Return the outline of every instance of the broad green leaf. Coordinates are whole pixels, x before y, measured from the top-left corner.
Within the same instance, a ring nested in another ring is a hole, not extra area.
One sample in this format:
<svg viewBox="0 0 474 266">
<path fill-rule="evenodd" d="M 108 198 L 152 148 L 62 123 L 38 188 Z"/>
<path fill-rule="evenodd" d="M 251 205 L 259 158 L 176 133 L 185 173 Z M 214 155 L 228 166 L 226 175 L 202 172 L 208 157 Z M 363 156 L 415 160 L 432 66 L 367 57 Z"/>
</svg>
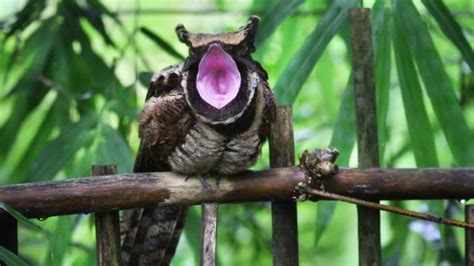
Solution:
<svg viewBox="0 0 474 266">
<path fill-rule="evenodd" d="M 406 117 L 412 150 L 414 154 L 417 167 L 439 167 L 434 134 L 425 108 L 421 86 L 419 82 L 417 73 L 411 52 L 408 46 L 406 38 L 401 28 L 399 16 L 394 16 L 394 26 L 397 38 L 394 38 L 394 47 L 397 69 Z M 443 215 L 443 201 L 430 201 L 428 204 L 430 212 L 437 215 Z M 398 246 L 394 242 L 392 246 Z M 437 226 L 438 230 L 441 227 Z"/>
<path fill-rule="evenodd" d="M 397 38 L 394 38 L 394 46 L 397 69 L 406 117 L 411 144 L 415 156 L 415 160 L 418 167 L 434 167 L 438 166 L 438 162 L 433 132 L 425 107 L 423 100 L 423 96 L 416 69 L 404 34 L 400 26 L 400 19 L 395 15 L 395 31 Z"/>
<path fill-rule="evenodd" d="M 101 0 L 86 0 L 86 2 L 88 6 L 88 8 L 98 10 L 100 13 L 105 15 L 111 18 L 118 24 L 122 26 L 123 26 L 122 22 L 119 18 L 117 12 L 113 12 L 109 9 L 104 6 L 100 1 Z"/>
<path fill-rule="evenodd" d="M 133 161 L 131 152 L 128 146 L 120 134 L 114 129 L 107 125 L 103 125 L 102 127 L 100 139 L 99 144 L 97 148 L 97 155 L 96 159 L 92 164 L 113 164 L 117 165 L 118 172 L 132 172 L 133 165 Z"/>
<path fill-rule="evenodd" d="M 278 26 L 283 21 L 297 9 L 305 0 L 279 0 L 266 14 L 262 19 L 255 39 L 255 45 L 257 48 L 262 44 L 263 44 L 266 39 L 268 39 Z"/>
<path fill-rule="evenodd" d="M 395 9 L 400 19 L 403 32 L 407 37 L 408 44 L 417 64 L 419 72 L 424 82 L 425 88 L 433 106 L 434 111 L 445 136 L 457 166 L 474 166 L 474 139 L 468 127 L 463 113 L 458 100 L 439 54 L 435 47 L 427 28 L 420 15 L 411 1 L 395 0 Z"/>
<path fill-rule="evenodd" d="M 293 40 L 285 43 L 284 51 L 279 58 L 279 62 L 277 66 L 278 70 L 277 69 L 276 73 L 282 73 L 286 67 L 285 62 L 289 62 L 291 59 L 293 54 L 297 51 L 298 47 L 298 42 L 294 40 L 294 29 L 299 27 L 299 22 L 298 18 L 294 17 L 289 17 L 284 24 L 282 24 L 280 28 L 283 35 L 283 39 L 288 40 L 292 39 Z"/>
<path fill-rule="evenodd" d="M 39 18 L 41 13 L 46 6 L 46 0 L 39 0 L 35 1 L 28 1 L 24 7 L 19 11 L 15 14 L 15 18 L 14 22 L 10 25 L 9 29 L 6 33 L 4 39 L 5 40 L 7 39 L 15 33 L 23 30 L 33 22 Z"/>
<path fill-rule="evenodd" d="M 20 82 L 19 85 L 24 86 L 31 86 L 37 88 L 33 91 L 20 91 L 14 95 L 14 102 L 15 110 L 8 119 L 5 123 L 0 129 L 0 160 L 4 160 L 10 151 L 11 148 L 17 137 L 17 133 L 20 129 L 24 120 L 26 119 L 29 114 L 43 99 L 47 93 L 47 89 L 38 82 L 34 82 L 30 83 L 25 81 L 26 82 Z"/>
<path fill-rule="evenodd" d="M 74 158 L 74 156 L 79 149 L 85 146 L 92 141 L 94 135 L 92 131 L 93 127 L 97 122 L 97 118 L 93 116 L 82 118 L 79 122 L 78 122 L 64 129 L 58 137 L 45 146 L 39 157 L 37 162 L 28 173 L 27 180 L 30 181 L 37 181 L 51 179 Z"/>
<path fill-rule="evenodd" d="M 52 248 L 54 252 L 54 256 L 46 256 L 43 265 L 64 265 L 64 260 L 68 251 L 70 247 L 71 238 L 74 231 L 75 225 L 75 216 L 71 215 L 66 216 L 59 216 L 56 224 L 56 227 L 52 236 Z"/>
<path fill-rule="evenodd" d="M 327 45 L 341 27 L 348 15 L 348 10 L 356 5 L 356 1 L 342 1 L 334 1 L 312 33 L 308 37 L 303 45 L 288 65 L 275 86 L 274 90 L 278 103 L 282 105 L 291 105 L 294 101 L 305 81 L 306 81 L 314 66 L 320 57 Z"/>
<path fill-rule="evenodd" d="M 0 246 L 0 262 L 4 262 L 6 265 L 11 266 L 9 265 L 16 266 L 28 266 L 29 264 L 23 259 L 2 246 Z"/>
<path fill-rule="evenodd" d="M 314 244 L 315 248 L 318 244 L 326 229 L 329 225 L 332 220 L 338 202 L 336 201 L 320 201 L 317 205 L 317 209 L 316 230 L 316 235 Z"/>
<path fill-rule="evenodd" d="M 58 117 L 63 116 L 67 114 L 61 104 L 61 100 L 56 100 L 49 109 L 46 114 L 41 124 L 26 150 L 28 150 L 21 157 L 21 159 L 16 163 L 10 179 L 12 183 L 18 183 L 27 173 L 37 159 L 40 151 L 43 149 L 57 124 Z"/>
<path fill-rule="evenodd" d="M 15 91 L 20 90 L 24 90 L 31 87 L 18 86 L 22 82 L 33 82 L 37 80 L 39 74 L 44 74 L 44 69 L 47 65 L 49 56 L 55 40 L 55 34 L 57 33 L 58 23 L 58 18 L 52 17 L 41 22 L 40 26 L 27 38 L 17 55 L 13 54 L 10 60 L 11 64 L 5 71 L 4 76 L 4 83 L 9 77 L 9 75 L 14 69 L 18 71 L 20 78 L 14 87 Z M 41 46 L 37 44 L 41 42 Z M 5 91 L 9 91 L 8 87 Z"/>
<path fill-rule="evenodd" d="M 62 24 L 58 32 L 61 38 L 55 45 L 54 56 L 55 63 L 51 75 L 56 84 L 52 87 L 61 92 L 60 96 L 81 101 L 77 106 L 81 113 L 93 112 L 95 106 L 92 101 L 87 101 L 95 95 L 99 93 L 109 97 L 114 97 L 115 91 L 122 87 L 114 73 L 114 69 L 108 66 L 101 57 L 100 57 L 87 45 L 81 45 L 81 52 L 74 51 L 73 44 L 77 38 L 82 43 L 89 42 L 87 37 L 77 21 L 73 21 L 77 27 L 73 29 L 69 29 L 70 25 L 66 23 Z"/>
<path fill-rule="evenodd" d="M 198 245 L 201 241 L 201 216 L 199 211 L 200 205 L 198 206 L 194 206 L 189 208 L 187 216 L 186 221 L 184 232 L 188 241 L 189 245 L 192 249 L 193 253 L 193 257 L 196 265 L 198 265 L 200 260 L 200 245 Z"/>
<path fill-rule="evenodd" d="M 449 10 L 443 2 L 443 1 L 423 0 L 421 1 L 435 19 L 437 23 L 443 32 L 460 51 L 464 59 L 469 66 L 472 72 L 474 70 L 474 54 L 473 50 L 465 36 L 460 25 L 456 21 Z"/>
<path fill-rule="evenodd" d="M 93 8 L 93 6 L 89 6 L 90 1 L 86 3 L 89 5 L 84 8 L 77 4 L 75 4 L 75 1 L 66 1 L 62 3 L 64 4 L 68 4 L 70 8 L 74 8 L 73 12 L 77 12 L 89 22 L 102 36 L 105 42 L 115 48 L 115 44 L 109 35 L 105 28 L 105 27 L 104 23 L 102 19 L 102 16 L 104 13 L 102 9 L 100 13 L 98 10 Z"/>
<path fill-rule="evenodd" d="M 338 149 L 341 153 L 337 160 L 337 164 L 342 166 L 346 166 L 349 164 L 349 160 L 356 141 L 355 128 L 355 117 L 354 94 L 352 82 L 352 76 L 351 76 L 345 89 L 341 101 L 342 101 L 339 110 L 336 123 L 334 127 L 333 134 L 330 142 L 330 146 Z"/>
<path fill-rule="evenodd" d="M 22 63 L 19 70 L 21 77 L 11 90 L 7 89 L 9 93 L 7 97 L 15 97 L 15 112 L 0 129 L 0 159 L 1 161 L 9 153 L 11 146 L 15 141 L 17 133 L 26 117 L 43 99 L 47 92 L 46 86 L 37 78 L 43 74 L 48 62 L 48 60 L 54 39 L 53 37 L 57 28 L 57 24 L 55 18 L 51 18 L 44 21 L 29 37 L 25 42 L 19 57 Z M 43 45 L 38 45 L 39 42 Z"/>
<path fill-rule="evenodd" d="M 383 165 L 384 152 L 385 150 L 387 136 L 387 120 L 386 122 L 389 104 L 390 78 L 391 66 L 391 50 L 392 28 L 392 23 L 391 10 L 386 5 L 386 0 L 377 0 L 373 8 L 372 26 L 373 28 L 375 56 L 375 75 L 376 91 L 377 123 L 379 147 L 379 156 L 381 164 Z"/>
<path fill-rule="evenodd" d="M 140 30 L 143 34 L 149 38 L 170 55 L 176 58 L 176 59 L 183 60 L 185 59 L 185 57 L 175 50 L 172 45 L 167 42 L 161 37 L 147 28 L 145 27 L 141 27 Z"/>
</svg>

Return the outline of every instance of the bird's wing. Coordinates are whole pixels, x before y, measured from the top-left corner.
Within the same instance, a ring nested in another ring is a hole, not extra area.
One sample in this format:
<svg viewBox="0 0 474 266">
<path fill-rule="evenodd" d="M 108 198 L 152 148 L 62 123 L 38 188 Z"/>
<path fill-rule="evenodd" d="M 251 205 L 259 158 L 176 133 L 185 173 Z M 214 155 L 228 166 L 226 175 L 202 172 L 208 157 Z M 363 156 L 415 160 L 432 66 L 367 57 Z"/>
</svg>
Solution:
<svg viewBox="0 0 474 266">
<path fill-rule="evenodd" d="M 180 84 L 181 80 L 180 66 L 174 66 L 163 70 L 152 78 L 147 94 L 145 106 L 142 111 L 139 118 L 139 134 L 141 141 L 134 167 L 134 172 L 146 172 L 167 171 L 171 170 L 166 159 L 187 133 L 194 121 L 190 113 Z M 168 265 L 175 251 L 184 223 L 186 212 L 186 207 L 154 207 L 130 210 L 125 213 L 121 229 L 123 233 L 123 252 L 124 262 L 128 265 Z"/>
<path fill-rule="evenodd" d="M 264 101 L 265 101 L 263 118 L 262 124 L 259 130 L 259 137 L 263 143 L 270 134 L 270 125 L 276 121 L 276 103 L 275 98 L 271 90 L 269 85 L 265 79 L 264 81 L 262 81 Z"/>
</svg>

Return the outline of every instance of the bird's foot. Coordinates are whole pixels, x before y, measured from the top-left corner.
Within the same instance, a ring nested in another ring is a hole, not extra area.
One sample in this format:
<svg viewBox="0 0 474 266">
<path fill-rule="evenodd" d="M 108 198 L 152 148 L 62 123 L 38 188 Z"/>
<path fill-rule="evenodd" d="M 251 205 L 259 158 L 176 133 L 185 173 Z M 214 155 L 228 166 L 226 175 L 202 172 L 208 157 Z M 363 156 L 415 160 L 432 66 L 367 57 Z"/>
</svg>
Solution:
<svg viewBox="0 0 474 266">
<path fill-rule="evenodd" d="M 202 185 L 206 190 L 213 190 L 213 189 L 209 183 L 208 184 L 207 180 L 201 175 L 196 176 L 198 177 L 198 179 Z"/>
<path fill-rule="evenodd" d="M 206 179 L 206 175 L 189 175 L 185 177 L 185 181 L 187 181 L 191 178 L 197 178 L 201 184 L 205 189 L 205 190 L 210 191 L 215 190 L 215 189 Z"/>
</svg>

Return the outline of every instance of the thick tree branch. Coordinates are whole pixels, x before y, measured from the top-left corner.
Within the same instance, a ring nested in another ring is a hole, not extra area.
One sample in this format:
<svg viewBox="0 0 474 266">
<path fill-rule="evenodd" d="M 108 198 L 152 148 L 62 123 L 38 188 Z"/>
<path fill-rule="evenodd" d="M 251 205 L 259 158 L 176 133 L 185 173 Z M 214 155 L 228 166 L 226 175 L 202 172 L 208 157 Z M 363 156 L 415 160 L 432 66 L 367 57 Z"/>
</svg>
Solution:
<svg viewBox="0 0 474 266">
<path fill-rule="evenodd" d="M 77 213 L 83 213 L 140 207 L 158 204 L 163 205 L 184 204 L 189 205 L 207 202 L 218 202 L 222 203 L 282 200 L 289 200 L 294 196 L 293 190 L 298 183 L 306 181 L 305 172 L 298 167 L 290 167 L 254 172 L 249 171 L 232 177 L 206 180 L 215 189 L 207 190 L 197 178 L 191 178 L 186 181 L 186 177 L 169 172 L 118 175 L 82 178 L 14 185 L 0 186 L 0 199 L 29 217 L 45 217 Z M 474 168 L 442 169 L 386 169 L 340 169 L 339 174 L 325 179 L 324 184 L 325 190 L 332 193 L 358 198 L 383 200 L 390 199 L 408 200 L 413 199 L 468 199 L 474 197 Z"/>
</svg>

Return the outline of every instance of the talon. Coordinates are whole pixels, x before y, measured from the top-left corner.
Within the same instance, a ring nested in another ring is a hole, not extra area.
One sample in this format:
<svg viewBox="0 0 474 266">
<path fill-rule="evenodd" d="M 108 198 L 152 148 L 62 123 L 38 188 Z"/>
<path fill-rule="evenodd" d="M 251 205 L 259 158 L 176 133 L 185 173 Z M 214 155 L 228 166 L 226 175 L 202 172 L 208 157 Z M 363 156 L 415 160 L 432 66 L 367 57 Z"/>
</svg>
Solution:
<svg viewBox="0 0 474 266">
<path fill-rule="evenodd" d="M 203 177 L 199 175 L 198 178 L 198 179 L 203 186 L 206 190 L 212 190 L 212 187 L 210 185 Z"/>
</svg>

